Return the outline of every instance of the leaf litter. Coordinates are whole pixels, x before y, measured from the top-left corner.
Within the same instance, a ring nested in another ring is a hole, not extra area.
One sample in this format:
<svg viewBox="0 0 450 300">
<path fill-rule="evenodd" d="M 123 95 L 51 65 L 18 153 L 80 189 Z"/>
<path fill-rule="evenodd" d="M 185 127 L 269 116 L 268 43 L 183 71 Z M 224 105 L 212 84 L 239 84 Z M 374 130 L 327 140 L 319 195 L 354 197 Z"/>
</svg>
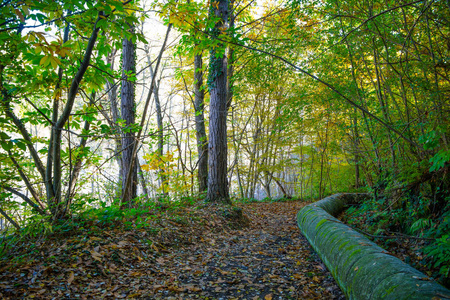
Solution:
<svg viewBox="0 0 450 300">
<path fill-rule="evenodd" d="M 146 227 L 125 229 L 119 224 L 85 232 L 75 230 L 62 235 L 56 234 L 35 240 L 31 239 L 19 243 L 0 259 L 0 298 L 5 299 L 226 299 L 345 299 L 337 284 L 296 226 L 296 214 L 306 203 L 295 201 L 283 202 L 239 204 L 233 208 L 201 204 L 159 212 L 157 217 L 148 219 Z"/>
</svg>

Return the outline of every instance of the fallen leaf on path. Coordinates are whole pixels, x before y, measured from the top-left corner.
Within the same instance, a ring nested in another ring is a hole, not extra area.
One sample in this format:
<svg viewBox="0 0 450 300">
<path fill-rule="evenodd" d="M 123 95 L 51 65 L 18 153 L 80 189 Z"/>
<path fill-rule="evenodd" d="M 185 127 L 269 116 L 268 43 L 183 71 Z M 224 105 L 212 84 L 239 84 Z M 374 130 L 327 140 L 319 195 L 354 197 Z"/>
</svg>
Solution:
<svg viewBox="0 0 450 300">
<path fill-rule="evenodd" d="M 68 285 L 71 285 L 72 281 L 73 283 L 74 277 L 74 273 L 72 270 L 69 275 L 69 277 L 67 281 Z"/>
</svg>

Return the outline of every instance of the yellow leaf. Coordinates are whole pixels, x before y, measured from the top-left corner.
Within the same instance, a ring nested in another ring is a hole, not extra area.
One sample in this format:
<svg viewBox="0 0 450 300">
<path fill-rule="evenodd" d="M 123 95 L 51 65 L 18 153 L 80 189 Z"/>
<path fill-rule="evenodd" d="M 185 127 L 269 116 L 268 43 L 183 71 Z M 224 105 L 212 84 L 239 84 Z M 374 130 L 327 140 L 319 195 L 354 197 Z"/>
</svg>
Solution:
<svg viewBox="0 0 450 300">
<path fill-rule="evenodd" d="M 152 248 L 157 252 L 159 252 L 159 249 L 153 244 L 155 243 L 152 243 L 151 248 Z"/>
<path fill-rule="evenodd" d="M 265 296 L 264 299 L 267 300 L 272 300 L 272 294 L 269 294 Z"/>
<path fill-rule="evenodd" d="M 56 69 L 58 66 L 58 64 L 55 58 L 54 57 L 50 57 L 50 61 L 53 68 Z"/>
<path fill-rule="evenodd" d="M 74 279 L 74 273 L 75 272 L 71 271 L 67 282 L 69 286 L 73 281 Z"/>
<path fill-rule="evenodd" d="M 39 64 L 42 65 L 44 65 L 47 61 L 49 57 L 45 56 L 43 57 L 42 57 Z"/>
<path fill-rule="evenodd" d="M 62 94 L 62 93 L 61 89 L 56 89 L 54 92 L 54 99 L 59 100 Z"/>
<path fill-rule="evenodd" d="M 94 250 L 90 251 L 90 252 L 93 259 L 98 261 L 101 262 L 102 262 L 102 255 Z"/>
<path fill-rule="evenodd" d="M 25 15 L 29 15 L 29 11 L 28 6 L 23 6 L 22 8 L 25 14 Z"/>
<path fill-rule="evenodd" d="M 129 298 L 135 298 L 141 295 L 141 293 L 133 293 L 135 294 L 130 294 L 126 297 Z"/>
</svg>

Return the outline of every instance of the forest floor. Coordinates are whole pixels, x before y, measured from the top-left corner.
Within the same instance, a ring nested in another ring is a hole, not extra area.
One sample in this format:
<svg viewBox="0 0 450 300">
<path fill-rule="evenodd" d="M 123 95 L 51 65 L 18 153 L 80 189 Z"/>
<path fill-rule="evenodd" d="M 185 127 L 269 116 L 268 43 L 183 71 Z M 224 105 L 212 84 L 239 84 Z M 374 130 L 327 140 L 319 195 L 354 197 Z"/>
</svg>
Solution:
<svg viewBox="0 0 450 300">
<path fill-rule="evenodd" d="M 144 223 L 138 219 L 111 223 L 104 226 L 99 220 L 84 224 L 85 229 L 76 226 L 62 234 L 54 234 L 15 241 L 9 252 L 0 259 L 0 298 L 9 299 L 160 299 L 345 299 L 332 277 L 296 226 L 296 214 L 306 203 L 291 201 L 285 202 L 240 204 L 227 208 L 211 205 L 196 204 L 152 212 Z"/>
</svg>

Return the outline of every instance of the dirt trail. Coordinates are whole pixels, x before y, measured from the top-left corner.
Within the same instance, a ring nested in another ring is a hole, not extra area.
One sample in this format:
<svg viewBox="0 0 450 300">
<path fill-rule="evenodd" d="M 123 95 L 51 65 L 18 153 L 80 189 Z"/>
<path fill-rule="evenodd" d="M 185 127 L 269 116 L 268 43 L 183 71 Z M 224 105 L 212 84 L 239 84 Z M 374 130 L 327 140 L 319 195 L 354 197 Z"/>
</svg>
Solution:
<svg viewBox="0 0 450 300">
<path fill-rule="evenodd" d="M 330 274 L 298 230 L 295 220 L 296 212 L 306 204 L 299 202 L 278 202 L 274 203 L 256 203 L 240 205 L 246 215 L 251 221 L 249 226 L 239 230 L 231 229 L 220 208 L 186 209 L 177 215 L 165 214 L 154 219 L 152 226 L 160 228 L 150 233 L 150 227 L 126 231 L 117 229 L 102 229 L 94 233 L 69 235 L 46 240 L 32 250 L 26 248 L 26 241 L 17 251 L 14 257 L 23 256 L 20 262 L 0 261 L 0 299 L 121 299 L 295 299 L 345 299 Z"/>
<path fill-rule="evenodd" d="M 182 286 L 195 287 L 184 291 L 174 299 L 196 298 L 201 299 L 346 299 L 343 295 L 329 273 L 312 250 L 306 240 L 299 232 L 295 219 L 296 213 L 304 204 L 299 202 L 282 202 L 278 203 L 255 203 L 244 206 L 244 211 L 252 221 L 250 227 L 245 229 L 216 235 L 205 235 L 205 243 L 193 245 L 186 250 L 166 255 L 158 266 L 166 272 L 179 273 L 178 279 Z M 168 299 L 171 293 L 162 289 L 159 294 L 161 299 Z M 166 269 L 163 263 L 168 260 L 175 262 L 170 269 Z"/>
</svg>

